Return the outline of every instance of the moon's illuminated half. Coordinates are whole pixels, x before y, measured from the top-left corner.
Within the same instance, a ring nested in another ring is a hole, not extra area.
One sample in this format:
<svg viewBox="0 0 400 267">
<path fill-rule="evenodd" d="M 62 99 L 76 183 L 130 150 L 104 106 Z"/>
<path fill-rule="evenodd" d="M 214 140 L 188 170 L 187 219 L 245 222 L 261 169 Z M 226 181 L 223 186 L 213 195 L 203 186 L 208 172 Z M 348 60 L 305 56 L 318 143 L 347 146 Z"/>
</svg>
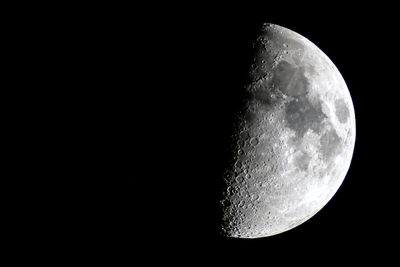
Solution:
<svg viewBox="0 0 400 267">
<path fill-rule="evenodd" d="M 344 80 L 332 61 L 314 44 L 302 36 L 288 29 L 273 24 L 265 24 L 255 45 L 255 57 L 250 73 L 251 83 L 246 87 L 247 97 L 244 107 L 237 118 L 237 126 L 232 138 L 233 144 L 232 163 L 224 175 L 226 187 L 221 203 L 223 214 L 223 222 L 222 229 L 225 235 L 232 237 L 251 238 L 266 237 L 286 231 L 299 225 L 318 212 L 334 195 L 343 181 L 349 168 L 355 142 L 355 116 L 352 100 Z"/>
</svg>

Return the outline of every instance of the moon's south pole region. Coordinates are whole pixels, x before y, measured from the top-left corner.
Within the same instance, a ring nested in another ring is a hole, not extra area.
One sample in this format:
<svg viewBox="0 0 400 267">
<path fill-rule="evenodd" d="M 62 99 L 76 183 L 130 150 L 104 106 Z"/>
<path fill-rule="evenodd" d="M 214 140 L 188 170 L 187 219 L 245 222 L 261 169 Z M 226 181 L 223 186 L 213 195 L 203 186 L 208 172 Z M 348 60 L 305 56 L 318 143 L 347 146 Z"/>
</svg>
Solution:
<svg viewBox="0 0 400 267">
<path fill-rule="evenodd" d="M 271 24 L 264 24 L 254 44 L 254 59 L 249 71 L 249 84 L 245 86 L 246 96 L 235 120 L 235 129 L 231 137 L 231 161 L 223 176 L 224 190 L 219 202 L 222 216 L 221 231 L 227 237 L 252 238 L 265 237 L 281 233 L 300 225 L 318 212 L 333 196 L 342 184 L 350 165 L 355 142 L 355 116 L 352 100 L 345 82 L 338 70 L 332 62 L 319 48 L 306 38 L 286 28 Z"/>
</svg>

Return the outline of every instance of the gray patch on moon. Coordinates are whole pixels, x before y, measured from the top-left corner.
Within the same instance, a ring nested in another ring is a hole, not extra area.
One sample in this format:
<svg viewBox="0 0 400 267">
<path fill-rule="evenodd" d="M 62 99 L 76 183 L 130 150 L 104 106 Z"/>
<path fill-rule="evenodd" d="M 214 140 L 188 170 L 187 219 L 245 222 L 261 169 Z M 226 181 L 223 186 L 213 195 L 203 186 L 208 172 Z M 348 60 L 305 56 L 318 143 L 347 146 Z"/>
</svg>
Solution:
<svg viewBox="0 0 400 267">
<path fill-rule="evenodd" d="M 286 53 L 290 53 L 293 57 L 293 59 L 298 65 L 302 65 L 301 63 L 301 59 L 304 53 L 304 45 L 296 40 L 292 38 L 285 36 L 278 32 L 273 32 L 268 30 L 262 32 L 261 36 L 257 39 L 255 43 L 253 44 L 257 55 L 260 55 L 254 58 L 252 66 L 250 71 L 250 75 L 251 81 L 256 81 L 264 77 L 270 73 L 276 61 L 282 54 L 282 48 L 285 49 Z M 273 39 L 273 42 L 269 41 Z"/>
<path fill-rule="evenodd" d="M 337 99 L 335 102 L 335 113 L 338 119 L 341 123 L 346 123 L 349 117 L 349 111 L 347 106 L 343 99 Z"/>
<path fill-rule="evenodd" d="M 341 144 L 341 140 L 334 129 L 331 129 L 322 136 L 320 140 L 321 147 L 320 149 L 322 153 L 326 160 L 329 160 L 340 152 Z"/>
<path fill-rule="evenodd" d="M 249 111 L 245 113 L 244 118 L 246 122 L 251 123 L 255 122 L 256 118 L 257 120 L 257 115 L 253 112 Z"/>
<path fill-rule="evenodd" d="M 259 102 L 262 106 L 269 106 L 273 104 L 273 100 L 271 99 L 270 94 L 267 90 L 265 90 L 259 89 L 261 90 L 257 90 L 254 94 L 254 99 Z"/>
<path fill-rule="evenodd" d="M 319 134 L 322 120 L 327 117 L 322 111 L 320 106 L 314 107 L 306 97 L 302 96 L 298 97 L 287 104 L 286 108 L 286 112 L 285 119 L 287 125 L 290 129 L 294 130 L 297 137 L 303 137 L 306 132 L 311 129 Z"/>
<path fill-rule="evenodd" d="M 273 85 L 271 80 L 265 80 L 261 82 L 259 82 L 250 88 L 249 89 L 249 102 L 256 104 L 257 108 L 261 108 L 265 112 L 269 112 L 275 109 L 277 105 L 280 105 L 283 100 L 283 93 L 277 88 Z"/>
<path fill-rule="evenodd" d="M 310 163 L 311 157 L 311 156 L 306 153 L 303 153 L 303 152 L 298 156 L 296 157 L 295 162 L 296 166 L 300 169 L 304 171 L 307 171 L 309 163 Z"/>
<path fill-rule="evenodd" d="M 306 94 L 309 83 L 307 79 L 304 75 L 304 68 L 300 67 L 293 66 L 293 65 L 286 61 L 281 61 L 277 66 L 274 73 L 273 82 L 279 89 L 283 93 L 289 96 L 298 96 Z"/>
</svg>

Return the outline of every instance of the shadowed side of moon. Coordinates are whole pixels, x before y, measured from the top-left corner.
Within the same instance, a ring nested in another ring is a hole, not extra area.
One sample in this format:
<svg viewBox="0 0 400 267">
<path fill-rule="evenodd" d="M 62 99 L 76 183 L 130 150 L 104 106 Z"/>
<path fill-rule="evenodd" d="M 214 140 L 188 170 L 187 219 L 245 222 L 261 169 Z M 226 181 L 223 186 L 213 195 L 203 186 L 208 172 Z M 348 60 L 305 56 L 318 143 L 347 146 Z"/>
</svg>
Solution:
<svg viewBox="0 0 400 267">
<path fill-rule="evenodd" d="M 339 72 L 326 55 L 307 39 L 289 30 L 279 26 L 268 24 L 263 28 L 255 46 L 255 56 L 250 71 L 250 84 L 246 87 L 247 97 L 245 104 L 237 117 L 237 127 L 232 136 L 232 160 L 224 175 L 226 188 L 221 200 L 222 217 L 223 222 L 221 228 L 224 235 L 232 237 L 254 238 L 274 235 L 288 230 L 301 224 L 321 209 L 332 197 L 338 189 L 344 178 L 350 165 L 355 139 L 355 118 L 351 98 L 346 85 Z"/>
</svg>

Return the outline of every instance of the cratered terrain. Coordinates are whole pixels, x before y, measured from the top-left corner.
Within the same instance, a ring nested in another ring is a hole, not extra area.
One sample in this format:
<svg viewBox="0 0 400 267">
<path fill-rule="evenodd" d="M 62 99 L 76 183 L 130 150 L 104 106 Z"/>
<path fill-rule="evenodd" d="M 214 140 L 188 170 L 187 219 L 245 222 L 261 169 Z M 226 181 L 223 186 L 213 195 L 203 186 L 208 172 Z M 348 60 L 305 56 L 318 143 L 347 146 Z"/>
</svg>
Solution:
<svg viewBox="0 0 400 267">
<path fill-rule="evenodd" d="M 245 87 L 246 94 L 241 111 L 237 114 L 235 128 L 232 138 L 232 157 L 229 165 L 224 174 L 224 191 L 220 202 L 222 214 L 221 232 L 227 237 L 254 238 L 271 236 L 291 229 L 306 221 L 320 210 L 333 196 L 342 184 L 350 165 L 355 142 L 355 116 L 352 100 L 344 80 L 338 70 L 332 62 L 319 48 L 306 38 L 286 28 L 271 24 L 264 24 L 260 34 L 254 44 L 254 60 L 249 72 L 250 83 Z"/>
</svg>

